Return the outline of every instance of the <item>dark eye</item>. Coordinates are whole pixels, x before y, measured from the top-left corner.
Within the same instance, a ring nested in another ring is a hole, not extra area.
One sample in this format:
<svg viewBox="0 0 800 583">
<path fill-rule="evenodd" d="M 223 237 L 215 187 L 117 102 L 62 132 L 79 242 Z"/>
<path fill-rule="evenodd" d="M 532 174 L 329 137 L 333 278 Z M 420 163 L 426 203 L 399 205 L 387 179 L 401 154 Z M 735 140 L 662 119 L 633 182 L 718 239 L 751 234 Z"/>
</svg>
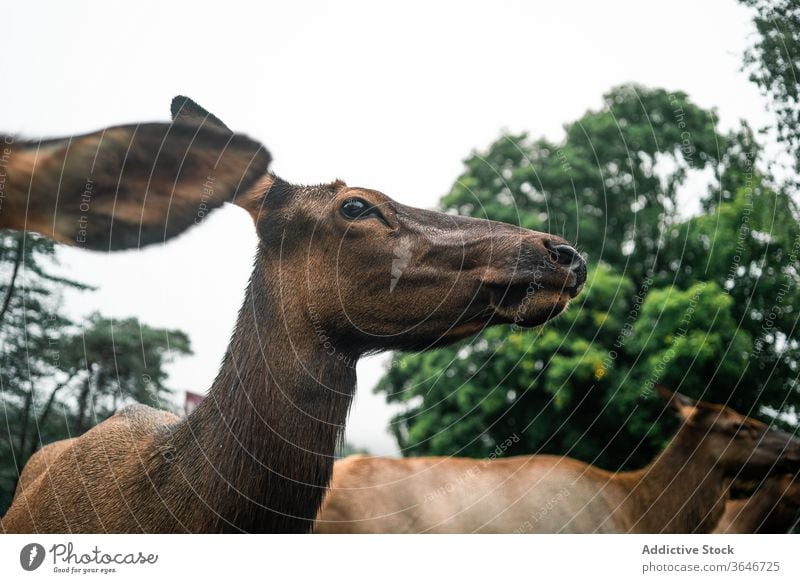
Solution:
<svg viewBox="0 0 800 583">
<path fill-rule="evenodd" d="M 375 217 L 382 218 L 380 214 L 374 206 L 362 199 L 354 198 L 345 201 L 341 207 L 341 212 L 344 217 L 351 220 L 356 220 L 371 217 Z"/>
</svg>

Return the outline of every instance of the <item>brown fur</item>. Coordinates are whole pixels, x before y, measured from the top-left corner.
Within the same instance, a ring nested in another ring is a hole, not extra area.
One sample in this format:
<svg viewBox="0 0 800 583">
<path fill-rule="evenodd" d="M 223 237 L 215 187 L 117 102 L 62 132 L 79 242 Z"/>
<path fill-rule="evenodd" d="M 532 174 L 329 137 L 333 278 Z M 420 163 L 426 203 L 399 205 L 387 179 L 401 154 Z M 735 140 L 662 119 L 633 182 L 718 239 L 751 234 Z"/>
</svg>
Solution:
<svg viewBox="0 0 800 583">
<path fill-rule="evenodd" d="M 386 459 L 357 456 L 336 463 L 332 483 L 315 528 L 318 533 L 466 533 L 547 533 L 558 532 L 583 533 L 676 533 L 709 532 L 720 519 L 726 492 L 725 475 L 762 475 L 800 461 L 800 441 L 723 407 L 696 402 L 677 394 L 671 401 L 685 421 L 666 449 L 648 467 L 632 472 L 612 473 L 570 458 L 540 455 L 488 460 L 441 458 Z M 746 429 L 735 434 L 732 429 L 744 425 Z"/>
<path fill-rule="evenodd" d="M 0 227 L 36 232 L 64 243 L 99 250 L 112 250 L 142 246 L 166 240 L 190 227 L 206 212 L 232 200 L 236 192 L 245 192 L 262 175 L 270 160 L 269 153 L 259 144 L 242 135 L 221 131 L 214 127 L 154 123 L 110 128 L 83 136 L 34 142 L 12 140 L 7 146 L 7 173 L 0 212 Z M 213 185 L 213 189 L 203 189 L 206 182 Z M 0 136 L 0 144 L 7 140 Z"/>
<path fill-rule="evenodd" d="M 789 532 L 800 519 L 800 481 L 797 476 L 783 475 L 770 478 L 748 498 L 734 499 L 726 501 L 724 513 L 713 533 L 734 534 L 750 534 L 754 533 L 771 534 L 780 534 Z"/>
<path fill-rule="evenodd" d="M 329 482 L 335 452 L 355 389 L 355 362 L 365 353 L 398 348 L 422 350 L 453 342 L 494 324 L 538 325 L 561 312 L 585 281 L 585 265 L 560 238 L 503 224 L 404 207 L 374 189 L 349 188 L 341 181 L 319 186 L 293 186 L 265 171 L 269 155 L 257 144 L 236 134 L 189 99 L 173 101 L 174 125 L 141 126 L 134 134 L 147 138 L 136 149 L 138 162 L 126 165 L 120 189 L 116 188 L 120 160 L 104 154 L 107 168 L 97 182 L 101 192 L 120 192 L 95 206 L 93 248 L 136 247 L 140 230 L 152 241 L 167 238 L 196 222 L 199 201 L 211 208 L 229 199 L 251 213 L 260 239 L 254 268 L 223 365 L 204 402 L 186 420 L 140 405 L 129 407 L 76 439 L 34 459 L 1 526 L 10 532 L 309 532 Z M 72 166 L 95 155 L 99 134 L 78 138 L 67 156 L 64 141 L 53 142 L 53 159 L 37 163 L 37 182 L 35 215 L 46 219 L 38 231 L 74 243 L 72 217 L 62 221 L 61 208 L 74 209 L 76 191 L 56 205 L 47 195 L 56 179 L 49 175 L 65 162 L 69 176 L 83 177 L 86 169 Z M 346 219 L 341 205 L 356 197 L 379 208 L 380 217 Z M 211 160 L 223 156 L 215 171 L 219 177 L 210 199 L 200 198 Z M 132 128 L 114 128 L 115 153 L 124 152 L 123 142 L 133 140 Z M 389 286 L 399 248 L 404 261 L 399 280 Z M 112 219 L 128 225 L 123 237 L 109 233 Z M 27 181 L 26 167 L 15 171 L 17 184 Z M 185 157 L 191 163 L 177 175 L 175 166 Z M 142 196 L 149 179 L 155 200 Z M 50 216 L 57 216 L 54 233 L 48 228 Z M 30 145 L 17 160 L 28 160 Z"/>
<path fill-rule="evenodd" d="M 23 491 L 31 487 L 32 483 L 41 477 L 59 456 L 71 446 L 74 442 L 74 438 L 63 440 L 46 445 L 32 455 L 29 459 L 20 475 L 15 492 L 15 498 Z"/>
</svg>

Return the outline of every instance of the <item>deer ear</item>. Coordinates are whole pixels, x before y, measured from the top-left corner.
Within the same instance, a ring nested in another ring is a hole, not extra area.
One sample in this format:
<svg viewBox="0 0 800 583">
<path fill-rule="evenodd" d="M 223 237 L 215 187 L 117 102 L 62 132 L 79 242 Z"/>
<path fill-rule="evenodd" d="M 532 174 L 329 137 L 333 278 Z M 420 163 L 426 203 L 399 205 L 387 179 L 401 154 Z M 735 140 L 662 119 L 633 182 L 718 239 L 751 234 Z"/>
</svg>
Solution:
<svg viewBox="0 0 800 583">
<path fill-rule="evenodd" d="M 174 97 L 171 103 L 171 115 L 174 122 L 179 123 L 188 123 L 194 125 L 214 127 L 230 135 L 234 135 L 228 126 L 218 118 L 187 96 L 179 95 Z M 270 174 L 264 174 L 252 188 L 242 189 L 231 202 L 243 208 L 253 217 L 254 221 L 258 223 L 260 214 L 263 210 L 265 195 L 270 190 L 275 178 Z"/>
<path fill-rule="evenodd" d="M 182 95 L 179 95 L 174 97 L 171 103 L 171 112 L 172 120 L 176 122 L 186 123 L 199 126 L 208 125 L 216 127 L 221 130 L 233 133 L 220 119 L 206 110 L 190 98 Z"/>
<path fill-rule="evenodd" d="M 203 219 L 213 209 L 249 190 L 266 173 L 271 159 L 267 150 L 257 142 L 212 124 L 160 123 L 113 127 L 83 136 L 36 142 L 13 142 L 4 156 L 8 162 L 5 207 L 0 208 L 0 228 L 31 230 L 65 243 L 97 250 L 112 250 L 134 248 L 170 239 Z"/>
<path fill-rule="evenodd" d="M 661 385 L 657 385 L 656 389 L 659 394 L 676 413 L 684 420 L 688 420 L 693 416 L 696 411 L 696 401 L 678 392 L 674 392 Z"/>
</svg>

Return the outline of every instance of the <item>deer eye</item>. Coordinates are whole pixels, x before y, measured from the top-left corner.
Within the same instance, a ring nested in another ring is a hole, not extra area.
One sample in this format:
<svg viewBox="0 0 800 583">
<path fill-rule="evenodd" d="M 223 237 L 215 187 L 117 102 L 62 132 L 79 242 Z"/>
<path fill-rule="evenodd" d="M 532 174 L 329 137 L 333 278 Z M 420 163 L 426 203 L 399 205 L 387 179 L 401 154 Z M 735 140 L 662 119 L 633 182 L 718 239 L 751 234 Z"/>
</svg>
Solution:
<svg viewBox="0 0 800 583">
<path fill-rule="evenodd" d="M 362 199 L 356 198 L 345 200 L 341 207 L 341 212 L 344 217 L 351 220 L 356 220 L 371 217 L 377 217 L 382 218 L 380 214 L 374 206 Z"/>
</svg>

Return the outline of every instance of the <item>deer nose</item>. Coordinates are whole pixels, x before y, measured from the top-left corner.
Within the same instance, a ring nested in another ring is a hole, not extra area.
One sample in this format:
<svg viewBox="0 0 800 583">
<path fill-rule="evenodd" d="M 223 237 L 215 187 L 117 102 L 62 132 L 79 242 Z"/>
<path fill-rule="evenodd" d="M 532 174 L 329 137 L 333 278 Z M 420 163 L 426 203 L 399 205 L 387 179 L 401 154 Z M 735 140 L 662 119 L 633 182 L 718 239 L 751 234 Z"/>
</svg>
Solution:
<svg viewBox="0 0 800 583">
<path fill-rule="evenodd" d="M 584 260 L 574 248 L 569 245 L 563 244 L 551 246 L 551 251 L 553 252 L 555 261 L 566 268 L 574 271 L 585 264 Z"/>
<path fill-rule="evenodd" d="M 575 275 L 575 283 L 570 288 L 576 296 L 581 289 L 586 280 L 587 272 L 586 263 L 584 259 L 575 248 L 567 244 L 555 244 L 548 242 L 547 246 L 551 253 L 554 262 L 571 272 Z"/>
</svg>

